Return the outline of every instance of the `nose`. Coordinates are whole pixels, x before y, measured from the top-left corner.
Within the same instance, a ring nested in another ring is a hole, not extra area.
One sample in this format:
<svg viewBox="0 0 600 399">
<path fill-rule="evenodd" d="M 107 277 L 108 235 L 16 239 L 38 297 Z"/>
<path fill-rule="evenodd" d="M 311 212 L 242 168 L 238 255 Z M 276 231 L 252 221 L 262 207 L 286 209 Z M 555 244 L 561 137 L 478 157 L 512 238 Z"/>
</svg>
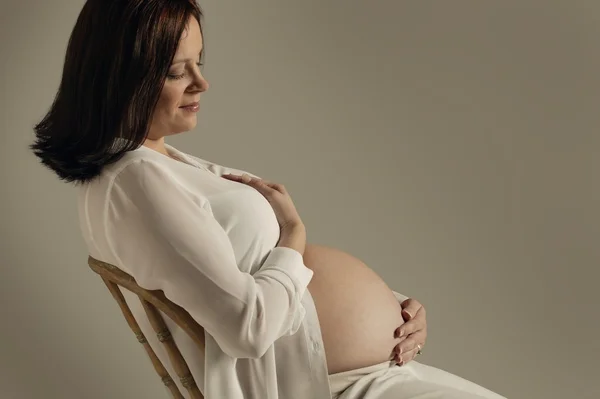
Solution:
<svg viewBox="0 0 600 399">
<path fill-rule="evenodd" d="M 196 86 L 198 89 L 198 91 L 203 92 L 207 91 L 209 87 L 209 83 L 205 78 L 199 70 L 197 74 L 196 73 L 196 78 L 194 82 Z"/>
<path fill-rule="evenodd" d="M 200 72 L 199 72 L 194 75 L 194 78 L 191 83 L 188 87 L 186 91 L 195 93 L 198 92 L 203 92 L 207 91 L 209 87 L 209 83 L 208 82 Z"/>
<path fill-rule="evenodd" d="M 209 86 L 210 86 L 208 81 L 201 75 L 200 76 L 199 80 L 198 85 L 197 83 L 200 92 L 204 92 L 208 90 Z"/>
</svg>

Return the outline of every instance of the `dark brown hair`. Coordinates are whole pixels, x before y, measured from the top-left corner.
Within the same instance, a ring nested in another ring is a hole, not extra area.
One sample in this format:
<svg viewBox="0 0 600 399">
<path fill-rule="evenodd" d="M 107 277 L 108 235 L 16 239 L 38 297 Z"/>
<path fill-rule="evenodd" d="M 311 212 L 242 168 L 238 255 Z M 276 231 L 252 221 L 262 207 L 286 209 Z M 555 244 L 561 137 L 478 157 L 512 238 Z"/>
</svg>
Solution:
<svg viewBox="0 0 600 399">
<path fill-rule="evenodd" d="M 182 34 L 191 15 L 197 19 L 202 31 L 202 11 L 194 0 L 87 0 L 77 20 L 68 42 L 61 82 L 53 103 L 47 114 L 34 128 L 36 139 L 29 147 L 44 165 L 56 173 L 60 179 L 77 184 L 91 181 L 101 173 L 103 167 L 118 160 L 128 151 L 139 148 L 147 137 L 152 114 L 157 103 Z"/>
</svg>

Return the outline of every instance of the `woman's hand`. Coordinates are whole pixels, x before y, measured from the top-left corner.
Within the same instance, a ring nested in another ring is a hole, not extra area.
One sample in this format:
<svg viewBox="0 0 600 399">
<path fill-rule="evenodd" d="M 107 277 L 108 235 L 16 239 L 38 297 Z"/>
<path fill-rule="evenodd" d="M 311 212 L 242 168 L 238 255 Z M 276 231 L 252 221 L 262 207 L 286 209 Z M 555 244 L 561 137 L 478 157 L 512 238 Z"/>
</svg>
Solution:
<svg viewBox="0 0 600 399">
<path fill-rule="evenodd" d="M 427 331 L 426 312 L 421 303 L 414 299 L 408 298 L 400 304 L 402 308 L 402 313 L 405 323 L 395 331 L 395 338 L 399 337 L 401 341 L 394 349 L 392 354 L 397 364 L 401 366 L 412 360 L 417 356 L 417 352 L 422 349 L 425 344 L 427 336 Z"/>
<path fill-rule="evenodd" d="M 222 175 L 221 177 L 248 185 L 254 188 L 264 196 L 270 204 L 274 211 L 281 230 L 290 229 L 294 229 L 298 226 L 303 226 L 302 221 L 289 194 L 284 185 L 253 177 L 245 173 L 241 175 L 227 174 Z"/>
</svg>

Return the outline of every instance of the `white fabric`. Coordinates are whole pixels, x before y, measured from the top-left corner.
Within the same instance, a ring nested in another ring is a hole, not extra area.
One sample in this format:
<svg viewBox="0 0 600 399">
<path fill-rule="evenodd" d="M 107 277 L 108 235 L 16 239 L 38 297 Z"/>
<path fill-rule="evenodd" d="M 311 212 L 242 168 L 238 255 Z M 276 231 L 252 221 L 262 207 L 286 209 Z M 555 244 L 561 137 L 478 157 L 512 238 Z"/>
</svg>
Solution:
<svg viewBox="0 0 600 399">
<path fill-rule="evenodd" d="M 405 365 L 400 367 L 390 362 L 384 362 L 375 365 L 334 374 L 329 377 L 332 394 L 332 399 L 507 399 L 495 393 L 472 382 L 437 368 L 426 365 L 413 360 Z"/>
<path fill-rule="evenodd" d="M 250 186 L 220 178 L 225 173 L 252 173 L 222 166 L 188 155 L 167 144 L 168 153 L 184 161 L 180 162 L 144 146 L 127 153 L 122 159 L 106 167 L 98 179 L 78 188 L 78 206 L 81 230 L 91 256 L 113 264 L 133 276 L 142 288 L 163 290 L 167 298 L 186 309 L 205 330 L 206 344 L 205 356 L 178 326 L 163 315 L 197 383 L 206 399 L 277 399 L 329 398 L 330 394 L 326 364 L 319 324 L 312 297 L 306 288 L 314 273 L 303 264 L 302 255 L 291 248 L 275 247 L 279 239 L 279 226 L 272 208 L 264 196 Z M 136 296 L 123 289 L 123 293 L 149 343 L 176 382 L 183 396 L 190 397 L 180 383 L 162 344 L 158 341 Z"/>
<path fill-rule="evenodd" d="M 246 171 L 222 166 L 190 155 L 166 144 L 167 151 L 182 162 L 143 146 L 127 153 L 122 159 L 105 167 L 99 178 L 78 188 L 78 208 L 81 232 L 92 257 L 115 265 L 133 276 L 141 287 L 152 290 L 163 290 L 167 298 L 184 308 L 205 329 L 206 353 L 201 352 L 192 339 L 163 313 L 164 319 L 195 380 L 206 399 L 329 399 L 331 393 L 320 327 L 312 296 L 306 288 L 314 273 L 303 264 L 302 255 L 291 248 L 275 247 L 279 239 L 279 226 L 272 208 L 263 195 L 249 186 L 222 178 L 227 173 L 255 175 Z M 123 294 L 146 338 L 186 399 L 190 396 L 178 379 L 169 357 L 150 325 L 138 298 L 123 288 Z M 400 303 L 408 297 L 393 291 Z M 409 398 L 391 395 L 384 398 Z"/>
</svg>

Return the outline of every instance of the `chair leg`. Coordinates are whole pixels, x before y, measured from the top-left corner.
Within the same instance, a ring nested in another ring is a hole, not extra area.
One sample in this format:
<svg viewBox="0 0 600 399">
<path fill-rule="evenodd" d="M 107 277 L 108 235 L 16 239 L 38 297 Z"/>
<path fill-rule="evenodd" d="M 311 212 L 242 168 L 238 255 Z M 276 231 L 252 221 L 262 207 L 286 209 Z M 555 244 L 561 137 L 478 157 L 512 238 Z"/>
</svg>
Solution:
<svg viewBox="0 0 600 399">
<path fill-rule="evenodd" d="M 158 337 L 159 341 L 163 343 L 169 355 L 172 364 L 182 384 L 188 391 L 191 399 L 205 399 L 200 391 L 187 365 L 158 309 L 153 305 L 140 296 L 139 298 L 146 312 L 148 318 Z"/>
<path fill-rule="evenodd" d="M 169 391 L 174 399 L 185 399 L 169 374 L 147 341 L 132 313 L 128 306 L 122 293 L 116 284 L 101 276 L 104 282 L 121 309 L 124 316 L 131 329 L 135 334 L 137 339 L 144 347 L 157 373 L 161 378 L 162 381 Z"/>
</svg>

